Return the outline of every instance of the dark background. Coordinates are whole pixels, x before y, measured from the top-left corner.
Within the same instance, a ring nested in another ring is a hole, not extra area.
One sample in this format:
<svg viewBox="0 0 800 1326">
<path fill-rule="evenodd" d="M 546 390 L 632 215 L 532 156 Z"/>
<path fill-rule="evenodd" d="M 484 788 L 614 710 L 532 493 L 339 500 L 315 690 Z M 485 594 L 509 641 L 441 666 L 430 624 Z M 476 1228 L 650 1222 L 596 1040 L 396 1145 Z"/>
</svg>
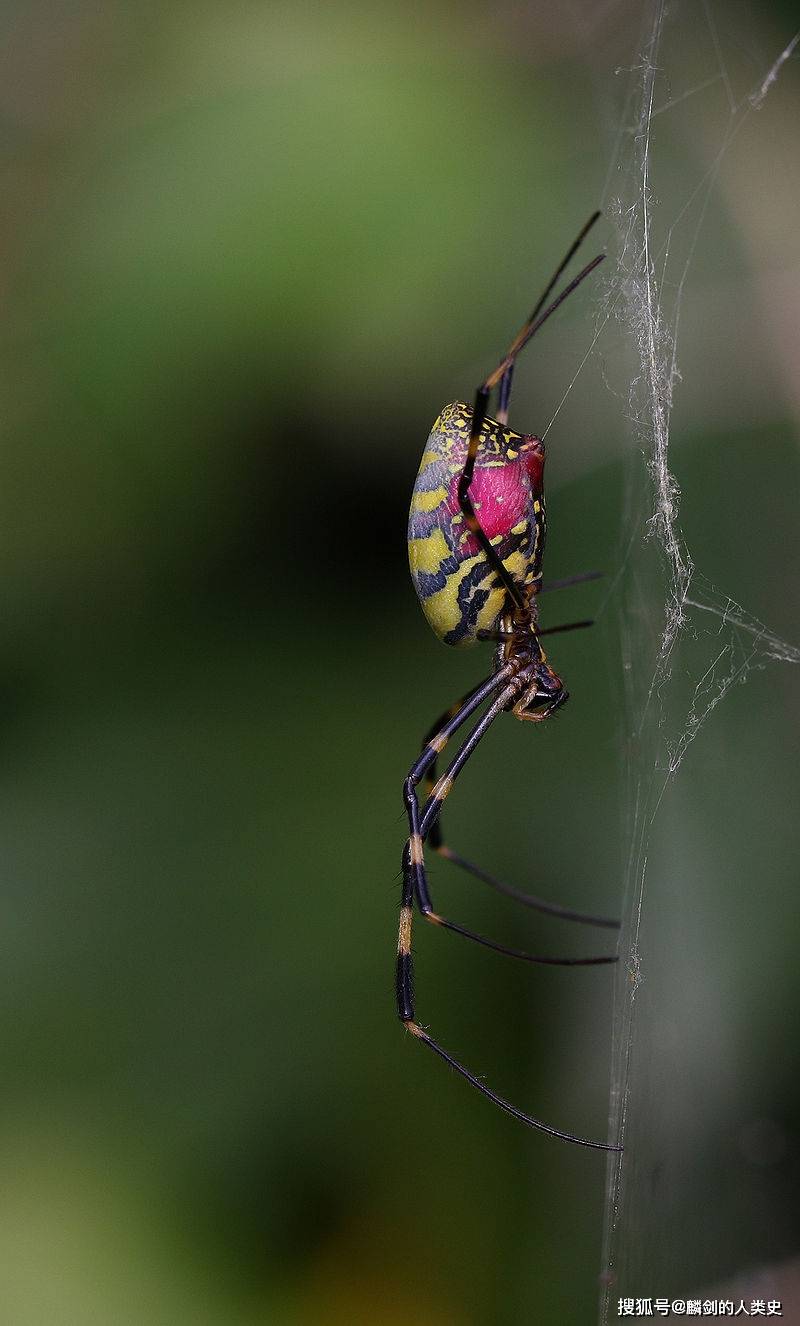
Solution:
<svg viewBox="0 0 800 1326">
<path fill-rule="evenodd" d="M 406 506 L 428 428 L 445 401 L 468 396 L 502 351 L 581 222 L 601 202 L 606 214 L 593 239 L 611 258 L 536 341 L 518 370 L 512 424 L 536 432 L 550 421 L 602 321 L 626 231 L 612 201 L 635 197 L 635 104 L 643 13 L 637 5 L 522 5 L 86 4 L 7 4 L 3 15 L 4 301 L 0 696 L 3 854 L 3 1317 L 8 1323 L 417 1324 L 593 1321 L 602 1256 L 604 1158 L 524 1132 L 400 1033 L 392 1007 L 404 774 L 432 718 L 489 669 L 487 656 L 444 649 L 427 630 L 407 577 Z M 755 654 L 751 675 L 708 716 L 652 826 L 631 1127 L 640 1147 L 621 1223 L 620 1293 L 687 1295 L 797 1252 L 797 743 L 800 673 Z M 738 121 L 701 6 L 682 5 L 671 16 L 653 145 L 659 234 L 681 248 L 662 285 L 670 310 L 682 296 L 671 463 L 683 490 L 682 528 L 702 573 L 787 640 L 798 641 L 798 74 L 795 60 L 724 151 L 704 217 L 681 210 Z M 630 475 L 646 474 L 622 385 L 637 370 L 629 323 L 613 314 L 548 436 L 549 575 L 599 568 L 607 578 L 547 600 L 547 623 L 598 615 L 595 630 L 555 638 L 551 657 L 574 697 L 559 721 L 541 728 L 501 721 L 460 783 L 447 814 L 452 844 L 518 885 L 586 910 L 619 910 L 629 847 L 630 764 L 617 586 L 636 573 L 649 497 L 629 503 Z M 606 1136 L 613 972 L 528 969 L 417 926 L 418 1009 L 435 1035 L 517 1104 L 566 1129 Z M 604 936 L 526 914 L 437 862 L 432 875 L 443 910 L 482 931 L 554 953 L 604 951 Z M 794 33 L 793 6 L 729 6 L 717 13 L 717 35 L 736 104 L 758 82 Z M 675 672 L 690 692 L 707 667 L 716 618 L 690 639 Z M 645 679 L 664 623 L 660 588 L 635 631 Z M 669 732 L 686 725 L 681 690 L 663 697 Z"/>
</svg>

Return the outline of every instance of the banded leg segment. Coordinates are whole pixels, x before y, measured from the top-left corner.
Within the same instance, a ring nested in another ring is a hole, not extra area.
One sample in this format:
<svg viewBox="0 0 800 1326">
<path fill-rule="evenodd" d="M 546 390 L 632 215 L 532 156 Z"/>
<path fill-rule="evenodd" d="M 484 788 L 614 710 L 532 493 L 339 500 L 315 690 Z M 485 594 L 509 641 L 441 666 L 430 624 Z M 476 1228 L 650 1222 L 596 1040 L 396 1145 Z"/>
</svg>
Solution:
<svg viewBox="0 0 800 1326">
<path fill-rule="evenodd" d="M 439 914 L 434 908 L 429 889 L 424 863 L 424 844 L 437 826 L 442 806 L 459 774 L 496 718 L 512 704 L 518 693 L 520 683 L 514 681 L 506 685 L 477 723 L 444 774 L 434 786 L 421 815 L 416 789 L 429 768 L 433 765 L 444 744 L 440 737 L 431 739 L 410 771 L 404 786 L 404 797 L 410 824 L 409 854 L 412 858 L 413 885 L 421 913 L 431 923 L 457 933 L 485 947 L 520 960 L 542 965 L 579 966 L 613 963 L 617 961 L 617 955 L 582 958 L 561 958 L 535 955 L 499 943 Z M 465 709 L 475 707 L 487 697 L 481 688 L 466 701 Z M 463 719 L 460 713 L 441 729 L 441 735 L 449 734 Z M 507 668 L 496 675 L 501 678 Z"/>
<path fill-rule="evenodd" d="M 497 891 L 534 910 L 563 919 L 618 930 L 620 923 L 616 919 L 594 914 L 587 914 L 568 907 L 550 902 L 505 883 L 457 853 L 443 841 L 440 811 L 430 824 L 424 840 L 425 844 L 443 858 L 449 861 Z M 435 753 L 424 774 L 426 801 L 432 797 L 436 783 L 437 760 L 441 747 L 432 744 L 439 736 L 441 729 L 476 693 L 479 688 L 474 688 L 448 710 L 444 712 L 426 734 L 422 744 L 422 758 L 431 747 Z M 555 631 L 568 628 L 551 628 Z"/>
<path fill-rule="evenodd" d="M 475 687 L 468 692 L 441 714 L 424 736 L 421 747 L 421 757 L 430 749 L 434 749 L 434 756 L 424 775 L 426 799 L 432 794 L 436 779 L 437 760 L 442 748 L 440 744 L 440 733 L 449 720 L 459 713 L 462 707 L 470 701 L 479 688 Z M 427 840 L 431 847 L 438 851 L 441 841 L 440 822 L 438 818 L 431 827 Z"/>
<path fill-rule="evenodd" d="M 420 877 L 424 886 L 422 837 L 420 831 L 418 798 L 414 795 L 411 801 L 406 801 L 409 816 L 410 836 L 403 851 L 402 864 L 402 889 L 396 967 L 396 992 L 398 1016 L 410 1029 L 414 1031 L 413 974 L 411 949 L 412 943 L 413 903 Z M 453 709 L 439 730 L 429 739 L 424 756 L 434 760 L 452 735 L 468 720 L 472 713 L 506 681 L 511 669 L 507 666 L 473 689 L 461 703 Z"/>
<path fill-rule="evenodd" d="M 400 1020 L 407 1024 L 414 1021 L 414 1011 L 412 981 L 413 977 L 411 952 L 413 915 L 413 877 L 410 867 L 410 844 L 407 844 L 403 854 L 403 878 L 396 965 L 396 989 L 397 1009 Z"/>
<path fill-rule="evenodd" d="M 506 952 L 511 952 L 448 922 L 432 913 L 425 876 L 423 850 L 424 835 L 436 824 L 444 795 L 493 721 L 516 698 L 516 685 L 503 685 L 508 669 L 502 669 L 489 683 L 485 683 L 468 696 L 461 708 L 447 720 L 427 745 L 408 778 L 404 787 L 411 831 L 403 856 L 403 887 L 397 959 L 397 1000 L 399 1017 L 410 1033 L 425 1044 L 476 1089 L 494 1104 L 527 1126 L 559 1139 L 598 1150 L 620 1152 L 622 1146 L 584 1138 L 553 1127 L 519 1109 L 495 1092 L 440 1045 L 416 1020 L 413 998 L 411 956 L 412 920 L 412 903 L 415 891 L 424 914 L 436 923 L 447 925 L 461 933 Z M 419 782 L 430 763 L 435 760 L 449 737 L 499 685 L 503 688 L 462 746 L 421 815 L 414 778 Z"/>
</svg>

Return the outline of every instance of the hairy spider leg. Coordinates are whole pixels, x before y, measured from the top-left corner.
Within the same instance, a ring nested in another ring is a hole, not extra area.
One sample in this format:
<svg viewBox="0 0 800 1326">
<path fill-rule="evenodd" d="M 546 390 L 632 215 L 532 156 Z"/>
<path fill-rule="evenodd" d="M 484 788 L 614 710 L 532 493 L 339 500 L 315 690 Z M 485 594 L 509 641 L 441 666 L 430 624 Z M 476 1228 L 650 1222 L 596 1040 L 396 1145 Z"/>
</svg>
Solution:
<svg viewBox="0 0 800 1326">
<path fill-rule="evenodd" d="M 593 213 L 580 232 L 550 280 L 531 313 L 527 322 L 534 322 L 559 279 L 591 229 L 602 214 L 598 210 Z M 499 404 L 496 416 L 498 423 L 507 424 L 510 398 L 514 367 L 513 362 L 504 373 L 500 386 Z"/>
<path fill-rule="evenodd" d="M 545 900 L 537 896 L 525 892 L 505 883 L 457 853 L 442 840 L 441 811 L 431 824 L 424 842 L 427 846 L 441 856 L 497 891 L 534 910 L 563 919 L 603 927 L 618 929 L 620 924 L 619 920 L 593 914 L 586 914 Z M 433 757 L 424 774 L 424 783 L 426 798 L 432 795 L 436 781 L 437 758 L 442 749 L 441 731 L 448 720 L 455 716 L 480 688 L 476 686 L 439 717 L 423 738 L 421 754 L 433 749 Z M 552 633 L 572 627 L 554 627 L 538 634 Z M 592 624 L 587 622 L 571 624 L 577 626 Z"/>
<path fill-rule="evenodd" d="M 621 1145 L 590 1140 L 553 1127 L 520 1110 L 495 1092 L 438 1044 L 416 1020 L 412 986 L 412 929 L 414 894 L 422 906 L 425 899 L 430 906 L 424 874 L 423 841 L 426 817 L 434 823 L 443 797 L 430 798 L 422 817 L 413 786 L 409 791 L 408 806 L 411 834 L 403 853 L 403 881 L 398 942 L 396 986 L 398 1016 L 409 1032 L 424 1043 L 494 1104 L 528 1126 L 560 1139 L 599 1150 L 621 1152 Z M 472 712 L 500 685 L 504 687 L 472 732 L 444 777 L 453 779 L 463 765 L 493 721 L 513 700 L 519 689 L 518 684 L 504 685 L 511 670 L 508 665 L 474 691 L 464 707 Z M 459 712 L 447 722 L 439 735 L 446 741 L 469 716 Z M 472 937 L 470 933 L 436 916 L 435 923 L 446 925 Z M 432 754 L 438 754 L 436 748 L 431 744 Z"/>
</svg>

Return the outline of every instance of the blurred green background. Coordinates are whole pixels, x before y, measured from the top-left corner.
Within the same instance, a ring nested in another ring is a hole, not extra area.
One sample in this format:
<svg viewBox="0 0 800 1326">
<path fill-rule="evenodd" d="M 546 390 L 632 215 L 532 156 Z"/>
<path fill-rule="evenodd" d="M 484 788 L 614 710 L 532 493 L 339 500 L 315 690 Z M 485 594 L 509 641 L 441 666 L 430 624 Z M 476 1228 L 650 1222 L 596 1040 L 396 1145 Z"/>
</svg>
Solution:
<svg viewBox="0 0 800 1326">
<path fill-rule="evenodd" d="M 608 212 L 596 242 L 618 252 L 612 200 L 631 189 L 635 115 L 624 91 L 642 50 L 639 5 L 462 4 L 34 3 L 3 6 L 3 151 L 2 746 L 3 909 L 2 1320 L 10 1326 L 117 1324 L 453 1326 L 594 1320 L 606 1181 L 603 1157 L 526 1134 L 400 1033 L 392 1010 L 403 777 L 431 720 L 488 669 L 488 658 L 441 648 L 424 624 L 407 577 L 406 506 L 427 430 L 445 401 L 467 396 L 494 363 L 583 219 L 601 202 Z M 799 672 L 771 665 L 725 699 L 706 724 L 665 800 L 650 848 L 655 902 L 645 919 L 651 980 L 643 986 L 631 1206 L 623 1232 L 638 1278 L 620 1293 L 685 1293 L 797 1252 L 797 1082 L 797 835 Z M 754 85 L 792 35 L 792 6 L 723 9 L 716 34 L 694 5 L 674 8 L 655 146 L 662 225 L 692 262 L 683 295 L 672 463 L 683 489 L 682 527 L 702 572 L 787 639 L 798 641 L 798 179 L 796 61 L 740 132 L 726 93 Z M 547 600 L 547 623 L 598 615 L 595 631 L 559 637 L 551 653 L 574 698 L 556 725 L 499 723 L 448 806 L 450 842 L 517 885 L 591 911 L 619 909 L 626 856 L 626 747 L 615 574 L 636 572 L 640 532 L 625 501 L 626 475 L 645 464 L 625 418 L 629 333 L 612 317 L 549 433 L 549 575 L 599 568 L 608 578 Z M 607 1124 L 613 973 L 522 969 L 446 934 L 416 930 L 418 1012 L 443 1043 L 512 1100 L 558 1126 L 602 1138 Z M 600 324 L 606 280 L 570 300 L 518 369 L 512 424 L 539 431 L 552 419 Z M 431 878 L 443 911 L 482 931 L 553 953 L 604 951 L 603 936 L 525 914 L 437 862 Z M 680 228 L 683 207 L 734 125 L 703 227 Z M 643 669 L 661 629 L 659 600 L 641 629 Z M 690 1077 L 686 1115 L 669 1108 L 677 1071 Z M 674 299 L 683 259 L 663 277 Z"/>
</svg>

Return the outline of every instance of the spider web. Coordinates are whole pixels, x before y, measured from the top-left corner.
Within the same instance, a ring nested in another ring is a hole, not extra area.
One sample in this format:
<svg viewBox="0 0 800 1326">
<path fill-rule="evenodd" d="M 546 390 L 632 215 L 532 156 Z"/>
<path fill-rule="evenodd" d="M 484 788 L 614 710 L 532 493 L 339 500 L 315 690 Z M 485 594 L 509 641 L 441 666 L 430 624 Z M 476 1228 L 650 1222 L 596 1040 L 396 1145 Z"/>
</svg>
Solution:
<svg viewBox="0 0 800 1326">
<path fill-rule="evenodd" d="M 631 455 L 626 472 L 620 569 L 607 593 L 605 607 L 619 618 L 625 717 L 627 850 L 620 971 L 615 1000 L 610 1136 L 626 1143 L 624 1159 L 609 1159 L 600 1320 L 617 1319 L 619 1296 L 687 1296 L 716 1271 L 713 1261 L 681 1266 L 680 1235 L 663 1238 L 671 1214 L 658 1204 L 664 1192 L 656 1133 L 679 1168 L 691 1165 L 691 1148 L 679 1128 L 670 1130 L 670 1110 L 680 1115 L 685 1103 L 653 1065 L 650 1039 L 661 1025 L 648 1002 L 669 997 L 664 956 L 652 928 L 668 911 L 669 871 L 654 871 L 651 860 L 664 799 L 693 742 L 722 700 L 756 670 L 777 662 L 800 663 L 800 650 L 778 636 L 725 591 L 717 589 L 695 565 L 679 523 L 679 487 L 670 467 L 671 418 L 680 393 L 681 317 L 717 193 L 722 164 L 761 111 L 800 44 L 800 31 L 774 53 L 746 49 L 732 22 L 723 40 L 717 24 L 730 13 L 713 0 L 681 7 L 658 0 L 646 6 L 634 64 L 627 72 L 627 96 L 616 127 L 602 208 L 617 223 L 618 259 L 592 341 L 558 407 L 559 411 L 600 338 L 621 332 L 628 351 L 625 372 L 605 375 L 627 421 Z M 660 196 L 672 196 L 675 176 L 665 124 L 675 115 L 695 116 L 702 147 L 696 154 L 696 173 L 665 223 Z M 658 1284 L 643 1278 L 657 1272 L 664 1277 Z"/>
</svg>

